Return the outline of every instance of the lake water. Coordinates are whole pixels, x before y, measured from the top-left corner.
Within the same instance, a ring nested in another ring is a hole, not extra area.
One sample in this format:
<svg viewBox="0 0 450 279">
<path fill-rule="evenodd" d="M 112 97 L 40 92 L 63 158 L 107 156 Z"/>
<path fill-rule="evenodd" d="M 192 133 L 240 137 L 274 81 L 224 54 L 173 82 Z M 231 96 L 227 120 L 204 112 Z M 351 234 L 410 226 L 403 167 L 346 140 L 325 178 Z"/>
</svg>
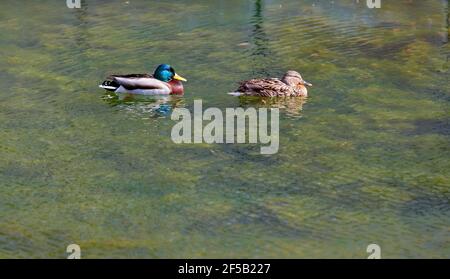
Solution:
<svg viewBox="0 0 450 279">
<path fill-rule="evenodd" d="M 258 1 L 136 1 L 83 0 L 81 9 L 67 9 L 65 1 L 7 1 L 1 2 L 0 19 L 0 179 L 0 258 L 64 258 L 66 246 L 72 243 L 80 245 L 83 258 L 367 258 L 366 246 L 372 243 L 379 244 L 383 258 L 450 258 L 450 105 L 448 23 L 448 1 L 382 1 L 382 9 L 368 9 L 364 1 Z M 193 108 L 194 100 L 203 99 L 203 107 L 280 107 L 280 148 L 277 154 L 269 156 L 259 154 L 259 144 L 174 144 L 169 135 L 174 124 L 169 113 L 176 107 Z M 158 100 L 123 98 L 107 94 L 97 86 L 107 74 L 150 72 L 160 63 L 169 63 L 187 80 L 184 97 Z M 238 81 L 254 77 L 279 76 L 289 69 L 300 71 L 305 79 L 313 84 L 308 100 L 294 99 L 268 100 L 234 98 L 225 93 L 236 89 Z"/>
</svg>

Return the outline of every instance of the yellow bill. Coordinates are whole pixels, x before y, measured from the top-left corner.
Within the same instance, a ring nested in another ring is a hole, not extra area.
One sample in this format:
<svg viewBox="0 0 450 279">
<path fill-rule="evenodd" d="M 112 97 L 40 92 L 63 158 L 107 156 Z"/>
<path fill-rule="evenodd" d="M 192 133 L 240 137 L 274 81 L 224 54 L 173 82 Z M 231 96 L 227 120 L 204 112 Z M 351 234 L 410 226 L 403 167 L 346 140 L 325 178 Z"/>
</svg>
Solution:
<svg viewBox="0 0 450 279">
<path fill-rule="evenodd" d="M 184 78 L 175 73 L 174 77 L 173 78 L 173 79 L 186 82 L 188 81 Z"/>
</svg>

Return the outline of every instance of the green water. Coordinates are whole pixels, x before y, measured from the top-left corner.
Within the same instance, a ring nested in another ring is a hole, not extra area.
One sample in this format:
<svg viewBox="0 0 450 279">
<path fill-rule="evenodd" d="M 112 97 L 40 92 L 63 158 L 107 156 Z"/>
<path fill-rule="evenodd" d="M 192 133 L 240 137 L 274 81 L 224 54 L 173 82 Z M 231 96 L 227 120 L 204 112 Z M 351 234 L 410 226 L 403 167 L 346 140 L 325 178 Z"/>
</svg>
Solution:
<svg viewBox="0 0 450 279">
<path fill-rule="evenodd" d="M 368 9 L 362 1 L 229 1 L 83 1 L 81 9 L 67 9 L 65 0 L 51 1 L 2 1 L 0 12 L 0 172 L 0 258 L 64 258 L 66 246 L 72 243 L 80 244 L 83 258 L 339 258 L 367 258 L 366 245 L 377 242 L 384 258 L 450 258 L 450 107 L 448 17 L 447 1 L 382 1 L 382 9 Z M 194 99 L 202 99 L 204 107 L 281 107 L 279 153 L 269 156 L 259 155 L 259 145 L 233 144 L 174 144 L 170 137 L 171 127 L 170 110 L 176 107 L 193 109 Z M 136 100 L 107 95 L 97 86 L 108 73 L 151 72 L 159 63 L 169 63 L 188 80 L 185 97 L 166 100 Z M 300 71 L 305 79 L 313 83 L 308 100 L 241 100 L 224 94 L 235 89 L 237 81 L 253 77 L 279 76 L 288 69 Z"/>
</svg>

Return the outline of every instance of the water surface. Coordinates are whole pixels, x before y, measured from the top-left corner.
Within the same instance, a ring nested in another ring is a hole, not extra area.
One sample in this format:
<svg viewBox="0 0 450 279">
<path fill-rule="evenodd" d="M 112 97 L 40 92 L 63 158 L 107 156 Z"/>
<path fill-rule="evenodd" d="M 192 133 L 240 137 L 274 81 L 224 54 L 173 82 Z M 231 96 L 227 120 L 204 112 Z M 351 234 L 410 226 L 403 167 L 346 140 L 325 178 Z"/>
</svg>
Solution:
<svg viewBox="0 0 450 279">
<path fill-rule="evenodd" d="M 368 9 L 362 1 L 205 1 L 109 1 L 82 0 L 82 9 L 68 9 L 63 1 L 2 1 L 0 12 L 0 156 L 0 257 L 64 258 L 67 244 L 79 243 L 84 258 L 244 258 L 365 258 L 367 244 L 379 243 L 384 258 L 448 258 L 450 254 L 449 222 L 450 218 L 450 105 L 448 25 L 448 2 L 439 0 L 419 1 L 383 1 L 381 9 Z M 202 99 L 204 107 L 281 107 L 279 154 L 260 156 L 258 145 L 175 145 L 169 137 L 174 122 L 168 117 L 175 106 L 192 110 L 194 99 Z M 133 100 L 107 95 L 96 86 L 109 73 L 150 72 L 160 63 L 169 63 L 188 80 L 185 97 L 154 100 Z M 236 88 L 236 81 L 259 76 L 279 76 L 288 69 L 297 70 L 314 85 L 307 100 L 276 100 L 269 102 L 234 98 L 225 94 Z"/>
</svg>

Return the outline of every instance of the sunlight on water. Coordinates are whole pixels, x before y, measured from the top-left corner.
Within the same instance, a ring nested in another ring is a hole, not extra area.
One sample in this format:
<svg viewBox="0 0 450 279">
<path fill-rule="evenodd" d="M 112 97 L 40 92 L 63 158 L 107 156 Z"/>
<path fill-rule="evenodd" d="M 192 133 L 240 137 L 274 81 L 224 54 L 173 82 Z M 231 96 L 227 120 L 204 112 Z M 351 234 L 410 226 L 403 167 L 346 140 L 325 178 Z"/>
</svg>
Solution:
<svg viewBox="0 0 450 279">
<path fill-rule="evenodd" d="M 21 257 L 65 257 L 65 247 L 73 242 L 79 244 L 85 258 L 165 258 L 232 257 L 271 258 L 326 257 L 367 258 L 366 248 L 369 243 L 379 243 L 384 258 L 449 257 L 450 183 L 450 106 L 448 24 L 448 2 L 440 0 L 420 1 L 383 1 L 382 9 L 368 9 L 362 1 L 296 1 L 292 0 L 216 1 L 117 1 L 85 0 L 80 9 L 68 9 L 63 1 L 1 1 L 0 65 L 0 258 Z M 172 144 L 170 113 L 179 106 L 192 110 L 194 99 L 202 99 L 205 107 L 277 107 L 281 109 L 279 154 L 262 157 L 256 145 Z M 110 73 L 151 72 L 159 63 L 168 63 L 189 80 L 184 97 L 143 98 L 109 95 L 96 86 Z M 298 70 L 313 85 L 308 99 L 265 99 L 232 97 L 226 94 L 236 89 L 239 80 L 267 76 L 279 77 L 288 69 Z"/>
</svg>

